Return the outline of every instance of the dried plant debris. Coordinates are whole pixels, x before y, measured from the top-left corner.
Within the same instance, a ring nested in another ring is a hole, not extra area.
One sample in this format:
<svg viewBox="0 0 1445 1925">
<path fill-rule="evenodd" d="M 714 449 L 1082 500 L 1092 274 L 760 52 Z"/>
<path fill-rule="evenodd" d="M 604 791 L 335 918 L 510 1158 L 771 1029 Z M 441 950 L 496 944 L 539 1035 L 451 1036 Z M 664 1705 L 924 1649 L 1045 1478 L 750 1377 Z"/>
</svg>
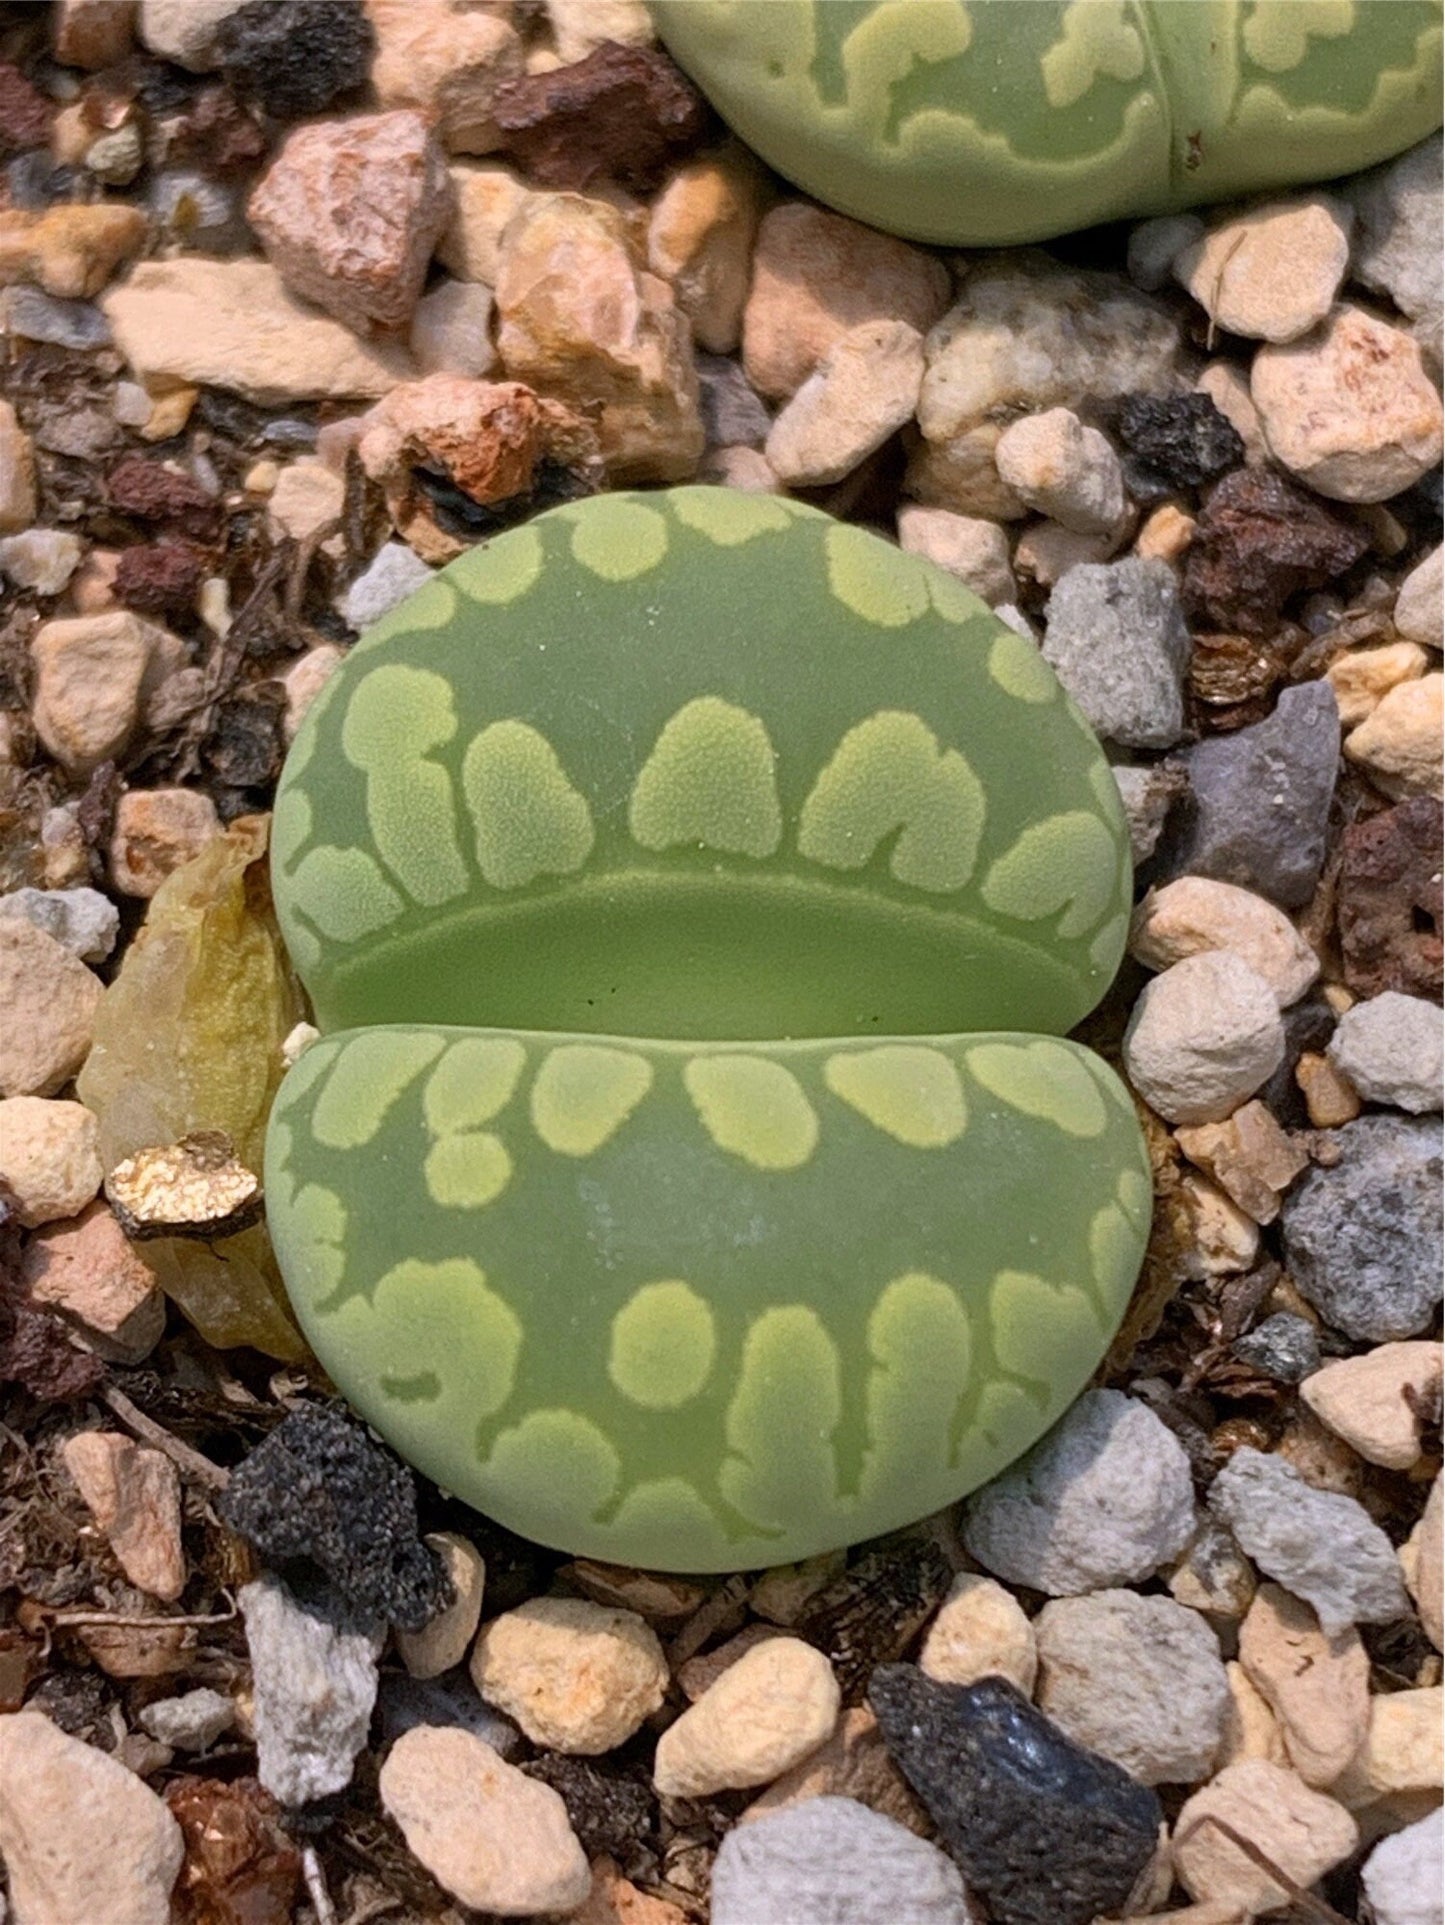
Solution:
<svg viewBox="0 0 1445 1925">
<path fill-rule="evenodd" d="M 105 1180 L 105 1192 L 126 1234 L 134 1240 L 181 1236 L 211 1241 L 238 1234 L 260 1220 L 264 1208 L 260 1179 L 237 1159 L 231 1139 L 224 1131 L 204 1130 L 189 1133 L 174 1144 L 145 1149 L 117 1164 Z"/>
</svg>

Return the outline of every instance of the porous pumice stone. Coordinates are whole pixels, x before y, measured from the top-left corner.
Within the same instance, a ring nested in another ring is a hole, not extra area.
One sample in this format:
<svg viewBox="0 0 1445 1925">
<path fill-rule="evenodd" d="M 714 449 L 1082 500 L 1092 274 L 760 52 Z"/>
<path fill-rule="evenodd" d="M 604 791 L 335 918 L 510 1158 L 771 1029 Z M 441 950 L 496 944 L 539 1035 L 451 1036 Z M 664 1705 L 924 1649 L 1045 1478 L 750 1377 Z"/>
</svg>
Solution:
<svg viewBox="0 0 1445 1925">
<path fill-rule="evenodd" d="M 992 245 L 1040 239 L 1108 220 L 1159 213 L 1362 168 L 1414 144 L 1440 124 L 1441 32 L 1435 0 L 1348 0 L 1318 8 L 1288 0 L 1214 0 L 1209 6 L 1164 0 L 848 0 L 649 0 L 651 14 L 668 49 L 734 130 L 776 170 L 823 202 L 889 232 L 938 243 Z"/>
<path fill-rule="evenodd" d="M 1034 647 L 934 565 L 799 504 L 722 489 L 687 488 L 560 507 L 462 556 L 364 637 L 317 697 L 296 738 L 277 797 L 272 870 L 281 925 L 326 1033 L 290 1069 L 272 1114 L 266 1165 L 271 1232 L 297 1315 L 335 1382 L 416 1467 L 509 1527 L 570 1553 L 696 1572 L 777 1564 L 878 1534 L 953 1501 L 1026 1449 L 1083 1388 L 1123 1314 L 1148 1232 L 1149 1173 L 1129 1096 L 1103 1063 L 1062 1036 L 1108 987 L 1126 937 L 1132 871 L 1118 792 L 1096 742 Z"/>
</svg>

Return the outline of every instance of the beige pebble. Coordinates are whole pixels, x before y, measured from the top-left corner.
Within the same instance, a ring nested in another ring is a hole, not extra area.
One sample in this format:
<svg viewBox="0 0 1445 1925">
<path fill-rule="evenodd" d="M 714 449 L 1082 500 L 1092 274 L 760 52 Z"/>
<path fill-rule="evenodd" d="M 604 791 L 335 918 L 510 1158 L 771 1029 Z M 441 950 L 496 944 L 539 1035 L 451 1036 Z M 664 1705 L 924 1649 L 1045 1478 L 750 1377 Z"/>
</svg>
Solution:
<svg viewBox="0 0 1445 1925">
<path fill-rule="evenodd" d="M 1271 1076 L 1284 1057 L 1285 1041 L 1275 987 L 1233 950 L 1214 949 L 1186 956 L 1153 978 L 1140 993 L 1123 1040 L 1122 1054 L 1132 1085 L 1157 1113 L 1172 1123 L 1194 1124 L 1224 1120 Z"/>
<path fill-rule="evenodd" d="M 85 556 L 69 584 L 69 601 L 77 614 L 86 615 L 107 612 L 117 607 L 114 583 L 122 551 L 94 546 Z"/>
<path fill-rule="evenodd" d="M 965 1572 L 954 1579 L 949 1592 L 927 1632 L 918 1663 L 926 1675 L 940 1682 L 965 1685 L 990 1674 L 1005 1677 L 1027 1696 L 1032 1696 L 1038 1664 L 1034 1627 L 1012 1594 L 993 1578 Z"/>
<path fill-rule="evenodd" d="M 992 607 L 1014 602 L 1018 592 L 1006 533 L 996 522 L 923 505 L 907 504 L 899 508 L 897 519 L 899 542 L 905 552 L 919 555 L 952 574 Z"/>
<path fill-rule="evenodd" d="M 453 1600 L 419 1631 L 396 1631 L 396 1647 L 409 1674 L 423 1680 L 436 1677 L 463 1661 L 480 1620 L 485 1582 L 485 1564 L 482 1555 L 468 1539 L 452 1532 L 429 1533 L 424 1541 L 438 1555 L 453 1586 Z"/>
<path fill-rule="evenodd" d="M 783 492 L 781 484 L 762 451 L 751 447 L 738 445 L 715 447 L 707 450 L 698 469 L 697 481 L 735 488 L 745 492 L 772 493 Z"/>
<path fill-rule="evenodd" d="M 1262 1759 L 1282 1766 L 1289 1763 L 1282 1729 L 1267 1699 L 1259 1692 L 1238 1660 L 1230 1660 L 1225 1667 L 1231 1698 L 1231 1706 L 1225 1722 L 1225 1734 L 1218 1761 L 1218 1769 L 1250 1759 Z"/>
<path fill-rule="evenodd" d="M 418 1726 L 399 1737 L 381 1767 L 378 1783 L 382 1805 L 401 1830 L 410 1851 L 455 1899 L 482 1912 L 523 1917 L 573 1911 L 587 1899 L 591 1884 L 588 1864 L 558 1793 L 506 1763 L 485 1741 L 457 1727 Z"/>
<path fill-rule="evenodd" d="M 1328 1363 L 1300 1384 L 1300 1396 L 1317 1417 L 1368 1461 L 1396 1470 L 1409 1470 L 1419 1462 L 1423 1449 L 1423 1429 L 1432 1408 L 1439 1407 L 1442 1373 L 1442 1344 L 1419 1340 L 1384 1343 L 1362 1354 Z"/>
<path fill-rule="evenodd" d="M 1279 1213 L 1281 1196 L 1309 1165 L 1309 1153 L 1282 1129 L 1267 1106 L 1253 1099 L 1222 1122 L 1180 1127 L 1176 1141 L 1192 1162 L 1206 1171 L 1244 1212 L 1261 1225 L 1273 1222 Z"/>
<path fill-rule="evenodd" d="M 1003 429 L 995 449 L 995 461 L 1001 480 L 1028 506 L 1076 534 L 1115 538 L 1128 508 L 1119 460 L 1107 438 L 1096 429 L 1086 426 L 1069 408 L 1059 407 L 1023 417 Z"/>
<path fill-rule="evenodd" d="M 1218 1817 L 1251 1842 L 1287 1876 L 1306 1889 L 1354 1852 L 1359 1837 L 1355 1821 L 1339 1803 L 1305 1785 L 1295 1772 L 1259 1758 L 1229 1765 L 1185 1803 L 1176 1822 L 1172 1848 L 1177 1877 L 1192 1899 L 1236 1902 L 1253 1914 L 1286 1905 L 1290 1893 L 1229 1840 L 1211 1820 Z"/>
<path fill-rule="evenodd" d="M 1401 642 L 1360 650 L 1337 657 L 1328 667 L 1325 678 L 1335 691 L 1342 726 L 1352 728 L 1363 722 L 1390 690 L 1402 683 L 1418 679 L 1425 674 L 1429 666 L 1429 658 L 1423 648 L 1414 642 Z"/>
<path fill-rule="evenodd" d="M 345 657 L 346 651 L 335 643 L 319 643 L 295 659 L 279 678 L 285 691 L 286 703 L 282 724 L 283 738 L 288 744 L 293 741 L 307 710 Z"/>
<path fill-rule="evenodd" d="M 125 749 L 145 711 L 167 681 L 186 661 L 185 645 L 168 631 L 130 612 L 120 610 L 45 622 L 35 632 L 30 643 L 36 676 L 32 718 L 44 746 L 69 773 L 83 778 Z"/>
<path fill-rule="evenodd" d="M 1021 500 L 1000 480 L 993 455 L 1002 430 L 997 422 L 982 422 L 936 442 L 920 439 L 908 457 L 903 490 L 910 498 L 960 514 L 1003 522 L 1023 519 L 1028 512 Z M 1084 558 L 1104 559 L 1097 553 Z M 1052 524 L 1040 523 L 1042 529 Z"/>
<path fill-rule="evenodd" d="M 1439 651 L 1442 647 L 1442 559 L 1445 549 L 1437 546 L 1407 576 L 1401 585 L 1394 610 L 1394 621 L 1398 632 L 1408 640 Z"/>
<path fill-rule="evenodd" d="M 1240 1629 L 1240 1665 L 1279 1719 L 1289 1762 L 1307 1785 L 1325 1789 L 1341 1775 L 1365 1740 L 1370 1714 L 1370 1660 L 1354 1626 L 1332 1635 L 1325 1634 L 1313 1609 L 1274 1583 L 1262 1585 Z"/>
<path fill-rule="evenodd" d="M 498 88 L 524 71 L 523 45 L 518 33 L 500 11 L 455 11 L 447 0 L 369 0 L 367 11 L 378 40 L 371 67 L 371 84 L 382 107 L 418 107 L 437 119 L 443 144 L 452 153 L 488 153 L 498 145 L 501 136 L 492 113 Z"/>
<path fill-rule="evenodd" d="M 483 1628 L 471 1655 L 471 1675 L 483 1699 L 513 1718 L 534 1743 L 573 1754 L 597 1755 L 625 1743 L 662 1704 L 669 1676 L 663 1651 L 653 1631 L 634 1613 L 576 1599 L 543 1596 L 494 1619 Z"/>
<path fill-rule="evenodd" d="M 149 900 L 164 881 L 222 833 L 222 825 L 210 796 L 196 789 L 128 790 L 118 801 L 108 854 L 112 881 L 122 894 Z"/>
<path fill-rule="evenodd" d="M 500 163 L 460 163 L 454 163 L 449 170 L 454 210 L 436 249 L 438 261 L 460 280 L 495 287 L 500 260 L 500 239 L 510 219 L 532 192 L 511 169 Z"/>
<path fill-rule="evenodd" d="M 90 203 L 64 202 L 39 210 L 14 208 L 0 209 L 0 286 L 29 281 L 59 299 L 87 299 L 100 294 L 122 263 L 138 253 L 147 235 L 147 220 L 141 209 L 116 202 Z"/>
<path fill-rule="evenodd" d="M 1317 1128 L 1334 1129 L 1352 1121 L 1360 1114 L 1362 1105 L 1359 1095 L 1324 1054 L 1303 1051 L 1296 1066 L 1294 1079 L 1304 1095 L 1311 1125 Z"/>
<path fill-rule="evenodd" d="M 593 1861 L 591 1868 L 592 1886 L 587 1900 L 579 1911 L 569 1915 L 569 1925 L 690 1925 L 687 1915 L 669 1901 L 643 1892 L 622 1874 L 614 1861 L 604 1856 Z"/>
<path fill-rule="evenodd" d="M 1203 1613 L 1217 1626 L 1236 1624 L 1246 1612 L 1255 1594 L 1256 1581 L 1253 1567 L 1224 1523 L 1206 1513 L 1189 1545 L 1167 1576 L 1168 1587 L 1176 1602 Z"/>
<path fill-rule="evenodd" d="M 177 387 L 169 387 L 148 398 L 150 404 L 145 421 L 139 430 L 141 439 L 148 442 L 165 441 L 181 433 L 187 425 L 199 396 L 199 389 L 190 384 Z"/>
<path fill-rule="evenodd" d="M 1321 969 L 1316 953 L 1284 912 L 1260 895 L 1225 882 L 1190 874 L 1149 891 L 1134 913 L 1129 936 L 1130 954 L 1150 968 L 1161 971 L 1189 956 L 1208 950 L 1228 950 L 1242 958 L 1272 986 L 1282 1008 L 1298 1001 L 1317 979 Z"/>
<path fill-rule="evenodd" d="M 1442 1713 L 1445 1709 L 1445 1688 L 1435 1686 L 1378 1694 L 1370 1700 L 1370 1718 L 1364 1744 L 1336 1785 L 1334 1794 L 1352 1809 L 1366 1807 L 1380 1799 L 1417 1794 L 1440 1794 L 1442 1787 Z"/>
<path fill-rule="evenodd" d="M 1114 534 L 1081 534 L 1048 519 L 1032 524 L 1022 532 L 1015 546 L 1014 566 L 1020 576 L 1046 588 L 1054 586 L 1073 567 L 1104 562 L 1117 550 L 1118 542 Z"/>
<path fill-rule="evenodd" d="M 662 1735 L 657 1748 L 653 1779 L 660 1794 L 671 1797 L 700 1797 L 719 1790 L 767 1785 L 815 1751 L 832 1733 L 840 1705 L 840 1692 L 830 1664 L 822 1652 L 794 1637 L 771 1637 L 743 1655 Z"/>
<path fill-rule="evenodd" d="M 1422 1515 L 1401 1551 L 1402 1563 L 1406 1565 L 1407 1584 L 1426 1633 L 1437 1650 L 1445 1650 L 1445 1633 L 1442 1629 L 1442 1591 L 1445 1587 L 1445 1535 L 1441 1528 L 1445 1517 L 1445 1478 L 1437 1474 Z"/>
<path fill-rule="evenodd" d="M 1445 677 L 1437 672 L 1416 680 L 1404 681 L 1387 692 L 1364 721 L 1345 738 L 1344 754 L 1363 768 L 1381 791 L 1398 801 L 1416 795 L 1440 796 L 1442 792 L 1442 695 L 1445 691 Z"/>
<path fill-rule="evenodd" d="M 28 527 L 35 520 L 37 505 L 33 444 L 29 435 L 21 429 L 15 410 L 8 401 L 0 399 L 0 535 Z"/>
<path fill-rule="evenodd" d="M 491 336 L 493 304 L 491 289 L 479 283 L 446 279 L 420 298 L 414 312 L 408 340 L 418 367 L 425 373 L 440 372 L 478 379 L 493 373 L 498 358 Z"/>
<path fill-rule="evenodd" d="M 267 505 L 267 522 L 273 538 L 289 538 L 299 543 L 306 541 L 325 525 L 341 518 L 346 490 L 342 476 L 319 459 L 305 456 L 282 469 L 272 485 Z M 339 536 L 332 536 L 324 547 L 327 553 L 338 557 L 343 551 Z"/>
<path fill-rule="evenodd" d="M 1248 377 L 1236 362 L 1222 360 L 1208 363 L 1195 383 L 1195 391 L 1208 394 L 1218 410 L 1235 428 L 1244 444 L 1246 464 L 1256 466 L 1268 462 L 1270 454 L 1259 413 L 1251 394 Z"/>
<path fill-rule="evenodd" d="M 1189 1246 L 1181 1256 L 1185 1275 L 1195 1279 L 1240 1274 L 1252 1268 L 1260 1249 L 1260 1227 L 1214 1183 L 1191 1170 L 1180 1178 L 1179 1195 L 1190 1229 Z"/>
<path fill-rule="evenodd" d="M 752 255 L 765 198 L 764 175 L 745 148 L 733 143 L 686 165 L 673 174 L 653 203 L 648 226 L 647 257 L 651 272 L 668 281 L 700 347 L 713 354 L 732 354 L 738 347 L 751 274 Z"/>
<path fill-rule="evenodd" d="M 1133 545 L 1135 553 L 1145 559 L 1160 559 L 1172 564 L 1179 562 L 1191 546 L 1198 522 L 1175 502 L 1165 502 L 1152 511 L 1140 527 Z"/>
<path fill-rule="evenodd" d="M 94 1199 L 101 1186 L 103 1172 L 98 1151 L 98 1120 L 83 1104 L 24 1095 L 0 1100 L 0 1175 L 16 1197 L 20 1222 L 30 1228 L 74 1217 Z"/>
<path fill-rule="evenodd" d="M 677 1575 L 579 1558 L 560 1568 L 558 1578 L 599 1604 L 632 1611 L 652 1625 L 675 1626 L 702 1606 L 710 1592 L 704 1583 Z"/>
<path fill-rule="evenodd" d="M 841 1551 L 827 1551 L 796 1563 L 770 1568 L 755 1584 L 748 1600 L 750 1611 L 774 1625 L 791 1628 L 809 1601 L 841 1574 L 846 1567 L 846 1554 Z"/>
<path fill-rule="evenodd" d="M 1215 324 L 1233 334 L 1275 342 L 1288 342 L 1306 333 L 1328 314 L 1348 267 L 1352 209 L 1322 193 L 1302 198 L 1267 203 L 1222 223 L 1182 250 L 1172 266 L 1175 277 L 1200 304 Z"/>
<path fill-rule="evenodd" d="M 754 1647 L 782 1634 L 782 1627 L 750 1620 L 743 1628 L 720 1644 L 683 1662 L 677 1670 L 677 1681 L 689 1703 L 694 1703 L 704 1695 L 728 1668 Z"/>
<path fill-rule="evenodd" d="M 849 330 L 831 345 L 816 367 L 781 410 L 768 433 L 764 452 L 775 474 L 787 486 L 818 486 L 841 480 L 913 416 L 923 372 L 923 345 L 921 332 L 903 322 L 869 322 Z"/>
<path fill-rule="evenodd" d="M 139 1588 L 166 1602 L 179 1597 L 186 1583 L 186 1563 L 181 1540 L 180 1483 L 176 1467 L 162 1451 L 142 1447 L 121 1433 L 86 1430 L 71 1436 L 61 1449 L 64 1463 L 128 1579 Z"/>
<path fill-rule="evenodd" d="M 53 1095 L 77 1073 L 89 1052 L 102 985 L 98 977 L 51 936 L 24 919 L 5 918 L 0 928 L 0 1096 L 10 1098 Z"/>
<path fill-rule="evenodd" d="M 52 1224 L 31 1239 L 24 1254 L 22 1276 L 31 1299 L 61 1312 L 80 1332 L 89 1347 L 108 1360 L 132 1365 L 143 1360 L 159 1340 L 165 1327 L 165 1300 L 153 1273 L 127 1239 L 108 1206 L 95 1201 L 73 1219 Z"/>
</svg>

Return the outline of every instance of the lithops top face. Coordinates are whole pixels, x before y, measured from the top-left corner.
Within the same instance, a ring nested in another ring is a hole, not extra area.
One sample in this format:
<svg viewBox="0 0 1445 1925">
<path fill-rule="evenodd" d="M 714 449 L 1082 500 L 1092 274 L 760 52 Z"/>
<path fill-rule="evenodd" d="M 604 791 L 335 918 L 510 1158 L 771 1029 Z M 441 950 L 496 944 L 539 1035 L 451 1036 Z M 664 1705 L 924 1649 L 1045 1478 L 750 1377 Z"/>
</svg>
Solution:
<svg viewBox="0 0 1445 1925">
<path fill-rule="evenodd" d="M 888 231 L 931 242 L 988 246 L 1039 239 L 1106 220 L 1162 212 L 1250 191 L 1337 176 L 1370 165 L 1427 136 L 1441 121 L 1441 15 L 1439 0 L 649 0 L 667 47 L 735 130 L 776 170 L 829 205 Z"/>
<path fill-rule="evenodd" d="M 266 1159 L 271 1231 L 299 1319 L 336 1382 L 413 1463 L 511 1528 L 577 1553 L 674 1569 L 728 1569 L 785 1561 L 894 1527 L 959 1496 L 1027 1447 L 1087 1381 L 1124 1309 L 1148 1231 L 1148 1170 L 1128 1097 L 1103 1063 L 1058 1037 L 1103 994 L 1124 943 L 1131 875 L 1118 795 L 1095 742 L 1036 651 L 942 572 L 857 529 L 773 497 L 694 488 L 601 498 L 552 512 L 461 558 L 361 642 L 312 708 L 283 774 L 272 843 L 282 926 L 327 1034 L 290 1072 L 274 1110 Z"/>
</svg>

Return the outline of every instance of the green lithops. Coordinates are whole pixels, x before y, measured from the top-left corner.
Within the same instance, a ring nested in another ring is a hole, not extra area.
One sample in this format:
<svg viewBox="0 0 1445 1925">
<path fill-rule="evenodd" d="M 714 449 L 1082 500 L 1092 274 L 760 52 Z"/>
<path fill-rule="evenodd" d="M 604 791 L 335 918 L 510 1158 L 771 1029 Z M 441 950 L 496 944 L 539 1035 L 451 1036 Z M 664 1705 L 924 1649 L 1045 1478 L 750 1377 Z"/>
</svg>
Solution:
<svg viewBox="0 0 1445 1925">
<path fill-rule="evenodd" d="M 985 246 L 1039 239 L 1105 220 L 1163 212 L 1248 192 L 1336 176 L 1370 165 L 1427 136 L 1441 121 L 1441 13 L 1439 0 L 650 0 L 650 10 L 669 49 L 734 129 L 781 174 L 828 204 L 885 230 L 932 242 Z"/>
<path fill-rule="evenodd" d="M 309 713 L 283 775 L 272 840 L 277 909 L 325 1034 L 290 1071 L 273 1110 L 266 1165 L 271 1231 L 298 1317 L 339 1387 L 416 1466 L 505 1525 L 574 1553 L 695 1571 L 777 1563 L 887 1530 L 956 1498 L 1029 1446 L 1089 1379 L 1124 1311 L 1148 1231 L 1149 1174 L 1130 1100 L 1105 1064 L 1060 1036 L 1098 1001 L 1122 955 L 1131 893 L 1128 844 L 1114 783 L 1093 737 L 1036 651 L 948 576 L 865 532 L 775 497 L 688 487 L 561 507 L 457 560 L 360 642 Z"/>
</svg>

